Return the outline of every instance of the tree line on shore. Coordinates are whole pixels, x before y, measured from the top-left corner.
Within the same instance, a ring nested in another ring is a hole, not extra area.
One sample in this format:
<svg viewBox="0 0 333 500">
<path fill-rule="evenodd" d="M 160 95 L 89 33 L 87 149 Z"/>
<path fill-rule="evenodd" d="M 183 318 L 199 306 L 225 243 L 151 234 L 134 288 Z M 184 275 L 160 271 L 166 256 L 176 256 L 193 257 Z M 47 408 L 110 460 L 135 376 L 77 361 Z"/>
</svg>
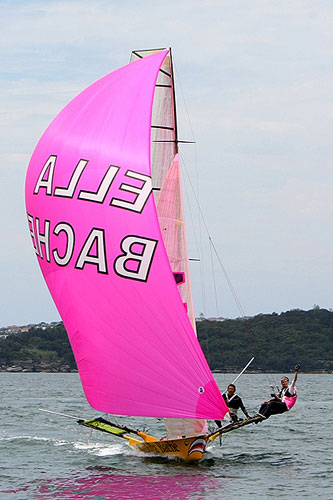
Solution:
<svg viewBox="0 0 333 500">
<path fill-rule="evenodd" d="M 241 370 L 253 355 L 255 359 L 249 370 L 258 370 L 279 372 L 292 371 L 296 364 L 301 364 L 303 371 L 333 371 L 333 312 L 319 307 L 315 307 L 309 311 L 293 310 L 279 314 L 262 314 L 243 320 L 238 319 L 219 322 L 201 321 L 197 323 L 198 337 L 211 369 L 232 369 Z"/>
<path fill-rule="evenodd" d="M 268 371 L 292 371 L 295 364 L 300 363 L 303 371 L 319 371 L 328 372 L 333 371 L 333 312 L 316 307 L 309 311 L 293 310 L 279 314 L 262 314 L 246 319 L 233 319 L 221 321 L 201 320 L 197 322 L 198 338 L 210 366 L 212 370 L 233 371 L 241 370 L 253 355 L 256 359 L 249 369 Z M 29 331 L 9 335 L 0 339 L 0 369 L 4 371 L 14 365 L 22 365 L 25 371 L 48 371 L 49 366 L 58 367 L 49 371 L 76 371 L 76 364 L 63 324 L 30 327 Z"/>
</svg>

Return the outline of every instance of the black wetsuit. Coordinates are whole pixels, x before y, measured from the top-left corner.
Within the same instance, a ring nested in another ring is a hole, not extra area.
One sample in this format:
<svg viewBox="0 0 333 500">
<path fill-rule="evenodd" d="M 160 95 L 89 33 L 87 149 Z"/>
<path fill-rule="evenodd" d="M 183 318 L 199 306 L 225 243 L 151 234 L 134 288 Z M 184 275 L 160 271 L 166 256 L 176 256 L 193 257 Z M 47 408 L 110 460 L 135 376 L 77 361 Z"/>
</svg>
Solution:
<svg viewBox="0 0 333 500">
<path fill-rule="evenodd" d="M 276 414 L 280 414 L 288 411 L 288 407 L 287 407 L 286 403 L 273 399 L 266 403 L 262 404 L 259 410 L 259 415 L 265 417 L 267 420 L 271 415 Z M 288 397 L 292 397 L 295 395 L 295 391 L 293 394 L 291 391 L 294 391 L 294 381 L 291 386 L 286 389 L 281 389 L 277 396 L 282 399 L 284 396 Z"/>
<path fill-rule="evenodd" d="M 228 394 L 224 392 L 223 396 L 223 400 L 224 399 L 229 409 L 231 418 L 234 423 L 238 420 L 237 412 L 240 407 L 247 418 L 249 417 L 249 416 L 241 398 L 237 395 L 234 395 L 229 398 Z M 222 423 L 221 422 L 216 420 L 215 423 L 219 426 L 217 427 L 221 427 Z"/>
<path fill-rule="evenodd" d="M 232 396 L 229 398 L 227 393 L 222 395 L 230 411 L 231 416 L 233 421 L 237 421 L 238 420 L 237 413 L 238 409 L 240 408 L 247 418 L 249 416 L 241 398 L 237 395 Z"/>
</svg>

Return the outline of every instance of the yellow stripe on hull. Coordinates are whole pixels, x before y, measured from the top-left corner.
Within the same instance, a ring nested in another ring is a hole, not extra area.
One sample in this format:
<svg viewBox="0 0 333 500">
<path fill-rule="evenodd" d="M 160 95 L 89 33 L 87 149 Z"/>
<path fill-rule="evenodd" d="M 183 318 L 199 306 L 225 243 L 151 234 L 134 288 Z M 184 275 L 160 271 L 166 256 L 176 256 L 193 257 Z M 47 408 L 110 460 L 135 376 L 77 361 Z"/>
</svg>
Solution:
<svg viewBox="0 0 333 500">
<path fill-rule="evenodd" d="M 130 443 L 131 447 L 142 452 L 151 453 L 161 456 L 174 456 L 182 459 L 186 461 L 197 461 L 202 459 L 207 445 L 207 435 L 199 435 L 193 437 L 168 440 L 164 440 L 148 442 L 142 442 Z"/>
</svg>

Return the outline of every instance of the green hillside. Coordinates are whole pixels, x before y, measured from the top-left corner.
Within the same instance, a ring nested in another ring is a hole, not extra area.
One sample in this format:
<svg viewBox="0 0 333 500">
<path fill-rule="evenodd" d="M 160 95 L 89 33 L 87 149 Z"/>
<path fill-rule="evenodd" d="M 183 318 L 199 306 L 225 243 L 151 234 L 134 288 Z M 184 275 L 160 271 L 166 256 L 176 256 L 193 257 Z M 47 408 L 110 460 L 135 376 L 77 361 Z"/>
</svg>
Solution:
<svg viewBox="0 0 333 500">
<path fill-rule="evenodd" d="M 301 363 L 303 371 L 333 370 L 333 312 L 323 309 L 315 308 L 309 311 L 293 310 L 279 314 L 262 314 L 246 320 L 226 320 L 222 322 L 212 322 L 205 320 L 197 323 L 198 337 L 212 369 L 234 368 L 239 369 L 244 366 L 251 357 L 256 356 L 250 369 L 262 369 L 266 371 L 290 371 L 296 363 Z"/>
<path fill-rule="evenodd" d="M 308 311 L 294 310 L 279 314 L 262 314 L 245 320 L 239 319 L 219 321 L 201 320 L 197 322 L 198 337 L 211 369 L 235 371 L 240 370 L 252 356 L 256 358 L 250 369 L 270 371 L 291 371 L 296 363 L 301 363 L 303 371 L 333 371 L 333 312 L 323 309 L 315 308 Z M 77 367 L 63 325 L 60 323 L 41 326 L 35 325 L 25 332 L 13 333 L 0 339 L 0 369 L 4 371 L 13 366 L 18 367 L 8 371 L 72 371 Z"/>
<path fill-rule="evenodd" d="M 54 325 L 48 325 L 41 327 L 37 326 L 31 327 L 28 331 L 12 334 L 0 339 L 0 368 L 5 371 L 7 367 L 14 365 L 20 366 L 27 371 L 70 371 L 77 368 L 74 358 L 68 339 L 66 331 L 62 323 Z"/>
</svg>

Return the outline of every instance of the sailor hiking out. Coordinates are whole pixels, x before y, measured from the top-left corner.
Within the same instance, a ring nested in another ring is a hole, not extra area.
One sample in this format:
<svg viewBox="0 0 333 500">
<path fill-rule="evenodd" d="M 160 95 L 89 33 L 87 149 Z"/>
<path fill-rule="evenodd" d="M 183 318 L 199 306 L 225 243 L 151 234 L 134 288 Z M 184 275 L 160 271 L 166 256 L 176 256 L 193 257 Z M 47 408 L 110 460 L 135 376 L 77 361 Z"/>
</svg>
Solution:
<svg viewBox="0 0 333 500">
<path fill-rule="evenodd" d="M 283 413 L 289 410 L 293 407 L 296 402 L 297 398 L 297 389 L 295 385 L 298 376 L 298 372 L 300 368 L 300 365 L 296 365 L 295 368 L 294 378 L 291 384 L 289 384 L 289 378 L 285 376 L 281 380 L 281 385 L 282 387 L 278 394 L 271 394 L 272 399 L 265 401 L 261 406 L 257 415 L 263 419 L 268 419 L 271 415 Z"/>
</svg>

